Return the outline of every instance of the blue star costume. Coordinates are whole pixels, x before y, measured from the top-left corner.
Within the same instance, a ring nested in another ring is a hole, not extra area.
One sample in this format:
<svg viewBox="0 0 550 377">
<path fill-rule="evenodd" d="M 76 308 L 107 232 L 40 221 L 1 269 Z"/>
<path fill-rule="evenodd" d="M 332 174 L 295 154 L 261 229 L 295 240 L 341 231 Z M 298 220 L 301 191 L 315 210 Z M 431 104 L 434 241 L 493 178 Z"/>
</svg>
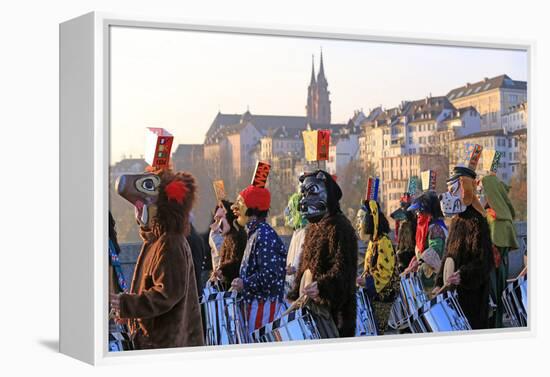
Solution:
<svg viewBox="0 0 550 377">
<path fill-rule="evenodd" d="M 248 239 L 240 269 L 240 277 L 243 281 L 243 295 L 248 305 L 248 312 L 249 330 L 252 331 L 274 320 L 281 309 L 283 304 L 286 257 L 287 252 L 284 244 L 275 231 L 262 219 L 253 219 L 246 226 L 247 235 Z"/>
</svg>

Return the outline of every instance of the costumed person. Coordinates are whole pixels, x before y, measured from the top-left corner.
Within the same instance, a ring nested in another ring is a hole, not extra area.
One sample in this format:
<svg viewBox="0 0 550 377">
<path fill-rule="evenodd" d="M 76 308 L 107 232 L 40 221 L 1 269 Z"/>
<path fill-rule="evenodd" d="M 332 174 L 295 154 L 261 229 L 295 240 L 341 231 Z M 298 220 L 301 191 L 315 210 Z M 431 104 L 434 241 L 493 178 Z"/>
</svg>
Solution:
<svg viewBox="0 0 550 377">
<path fill-rule="evenodd" d="M 475 181 L 476 177 L 475 169 L 482 149 L 480 145 L 475 145 L 471 154 L 468 166 L 455 166 L 451 178 L 447 180 L 449 190 L 441 195 L 441 207 L 444 214 L 452 217 L 446 247 L 446 253 L 436 280 L 436 293 L 441 291 L 441 288 L 456 288 L 458 295 L 458 301 L 472 329 L 488 329 L 490 277 L 493 266 L 493 257 L 489 226 L 485 217 L 485 212 L 479 200 L 475 195 L 476 185 Z"/>
<path fill-rule="evenodd" d="M 296 274 L 298 271 L 304 244 L 307 221 L 302 215 L 299 208 L 301 197 L 301 193 L 293 193 L 290 197 L 284 212 L 286 225 L 292 228 L 293 232 L 287 254 L 285 286 L 285 294 L 288 294 L 294 283 Z"/>
<path fill-rule="evenodd" d="M 380 206 L 377 200 L 377 192 L 369 195 L 369 190 L 358 215 L 357 233 L 362 240 L 368 243 L 364 264 L 364 272 L 355 280 L 358 285 L 364 287 L 372 305 L 377 324 L 378 335 L 385 335 L 392 305 L 398 290 L 399 276 L 396 264 L 396 257 L 391 240 L 388 235 L 390 231 L 389 223 L 384 215 L 380 210 Z"/>
<path fill-rule="evenodd" d="M 237 221 L 237 219 L 231 209 L 233 203 L 222 199 L 220 205 L 224 208 L 222 220 L 222 230 L 223 242 L 220 251 L 220 259 L 218 267 L 214 272 L 215 278 L 220 279 L 226 287 L 230 286 L 232 281 L 239 276 L 239 270 L 247 241 L 247 235 L 245 229 Z"/>
<path fill-rule="evenodd" d="M 108 247 L 109 253 L 109 290 L 110 294 L 116 294 L 127 291 L 128 287 L 120 262 L 119 257 L 121 251 L 117 240 L 116 223 L 110 211 L 109 212 L 109 243 Z M 134 349 L 133 343 L 130 337 L 128 326 L 124 321 L 118 321 L 110 314 L 109 323 L 109 351 L 115 351 L 130 350 Z"/>
<path fill-rule="evenodd" d="M 117 193 L 135 206 L 136 218 L 140 227 L 140 234 L 144 242 L 135 267 L 131 287 L 128 293 L 111 294 L 109 303 L 119 318 L 128 320 L 136 348 L 145 349 L 176 347 L 199 346 L 204 344 L 196 278 L 192 254 L 186 238 L 190 231 L 189 215 L 194 201 L 196 189 L 195 180 L 190 174 L 182 172 L 174 173 L 168 169 L 162 169 L 154 172 L 132 175 L 122 175 L 117 182 Z"/>
<path fill-rule="evenodd" d="M 391 218 L 395 220 L 396 226 L 396 231 L 395 231 L 397 243 L 396 248 L 396 254 L 398 265 L 398 269 L 401 274 L 408 266 L 415 254 L 416 237 L 416 224 L 417 220 L 414 211 L 407 211 L 407 210 L 411 203 L 412 199 L 410 192 L 405 192 L 400 199 L 400 207 L 392 213 L 390 215 Z"/>
<path fill-rule="evenodd" d="M 300 177 L 302 197 L 300 201 L 300 211 L 302 215 L 308 222 L 304 239 L 302 256 L 293 286 L 287 297 L 291 302 L 299 299 L 303 294 L 320 306 L 319 315 L 327 312 L 333 325 L 335 334 L 325 331 L 323 337 L 335 336 L 344 337 L 353 337 L 355 333 L 356 319 L 356 290 L 355 281 L 357 266 L 358 250 L 357 240 L 353 226 L 341 211 L 339 202 L 342 197 L 342 192 L 339 186 L 330 174 L 322 170 L 318 170 L 313 172 L 304 174 Z M 300 284 L 303 277 L 311 275 L 311 282 L 305 286 L 303 292 L 300 292 Z"/>
<path fill-rule="evenodd" d="M 502 300 L 502 293 L 506 287 L 507 283 L 509 268 L 509 264 L 508 255 L 509 251 L 519 248 L 515 228 L 513 222 L 515 215 L 515 210 L 509 198 L 504 184 L 497 178 L 496 173 L 500 158 L 500 152 L 490 151 L 494 153 L 490 169 L 489 174 L 481 179 L 481 183 L 489 227 L 493 246 L 495 267 L 494 271 L 491 275 L 491 293 L 493 301 L 496 305 L 496 310 L 493 317 L 492 326 L 498 328 L 503 327 L 502 318 L 504 311 L 504 304 Z"/>
<path fill-rule="evenodd" d="M 193 216 L 191 212 L 190 217 L 190 224 L 189 233 L 186 238 L 190 248 L 192 256 L 195 274 L 196 284 L 198 291 L 199 295 L 201 294 L 202 280 L 202 274 L 204 267 L 204 257 L 206 254 L 205 249 L 206 249 L 205 245 L 203 241 L 203 237 L 197 232 L 192 222 Z"/>
<path fill-rule="evenodd" d="M 232 289 L 241 292 L 248 306 L 247 315 L 250 333 L 275 319 L 280 313 L 284 303 L 284 283 L 287 251 L 284 244 L 272 227 L 265 221 L 270 207 L 270 192 L 265 186 L 270 165 L 259 161 L 252 184 L 240 192 L 232 208 L 239 224 L 245 227 L 247 234 L 247 242 L 240 268 L 239 277 L 234 279 L 231 285 Z"/>
<path fill-rule="evenodd" d="M 444 219 L 437 194 L 433 191 L 427 191 L 414 200 L 408 210 L 416 212 L 417 218 L 415 241 L 415 255 L 412 259 L 405 273 L 417 271 L 425 290 L 430 295 L 435 285 L 435 278 L 440 266 L 441 258 L 443 258 L 448 231 Z"/>
<path fill-rule="evenodd" d="M 230 226 L 226 219 L 226 215 L 227 211 L 225 208 L 224 204 L 219 201 L 214 210 L 213 221 L 210 227 L 208 242 L 210 249 L 211 253 L 211 257 L 212 271 L 217 271 L 219 268 L 221 257 L 221 248 L 224 240 L 224 236 L 229 230 Z"/>
</svg>

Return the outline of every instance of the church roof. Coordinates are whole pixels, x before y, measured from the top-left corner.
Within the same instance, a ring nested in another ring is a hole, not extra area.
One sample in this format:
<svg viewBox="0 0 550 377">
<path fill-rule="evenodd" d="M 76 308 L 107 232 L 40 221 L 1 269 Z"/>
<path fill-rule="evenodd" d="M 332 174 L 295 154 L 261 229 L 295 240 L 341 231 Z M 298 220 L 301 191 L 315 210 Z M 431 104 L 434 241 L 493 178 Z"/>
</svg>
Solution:
<svg viewBox="0 0 550 377">
<path fill-rule="evenodd" d="M 305 130 L 307 121 L 305 116 L 270 115 L 257 115 L 249 113 L 248 121 L 253 124 L 258 131 L 266 135 L 269 129 L 276 129 L 283 126 L 288 129 L 300 129 Z M 244 115 L 240 114 L 223 114 L 219 112 L 212 123 L 206 135 L 205 144 L 215 143 L 217 138 L 230 133 L 238 131 L 247 124 L 241 121 Z"/>
</svg>

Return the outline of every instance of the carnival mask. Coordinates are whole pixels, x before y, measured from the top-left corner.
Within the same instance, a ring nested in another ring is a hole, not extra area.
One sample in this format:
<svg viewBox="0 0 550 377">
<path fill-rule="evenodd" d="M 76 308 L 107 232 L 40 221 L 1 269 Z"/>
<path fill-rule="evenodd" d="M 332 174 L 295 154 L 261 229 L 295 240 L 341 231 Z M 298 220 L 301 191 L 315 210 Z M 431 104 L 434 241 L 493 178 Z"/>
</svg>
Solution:
<svg viewBox="0 0 550 377">
<path fill-rule="evenodd" d="M 326 176 L 320 172 L 315 175 L 308 175 L 300 177 L 301 185 L 300 187 L 302 196 L 299 207 L 300 213 L 310 222 L 314 223 L 320 221 L 328 212 L 328 195 L 326 183 Z"/>
<path fill-rule="evenodd" d="M 455 179 L 455 180 L 448 182 L 448 191 L 441 195 L 440 198 L 441 210 L 445 216 L 450 217 L 463 212 L 466 210 L 467 206 L 464 202 L 464 194 L 460 178 Z"/>
<path fill-rule="evenodd" d="M 370 240 L 369 234 L 368 236 L 366 232 L 367 226 L 367 219 L 369 215 L 365 206 L 362 206 L 358 211 L 356 217 L 356 230 L 360 239 L 366 242 Z"/>
<path fill-rule="evenodd" d="M 231 211 L 232 209 L 233 213 L 237 219 L 236 220 L 239 225 L 243 227 L 248 223 L 249 218 L 250 217 L 246 215 L 246 213 L 248 209 L 242 196 L 240 194 L 237 198 L 236 202 L 231 206 Z"/>
<path fill-rule="evenodd" d="M 151 219 L 155 216 L 156 210 L 156 202 L 158 198 L 161 179 L 158 175 L 151 173 L 128 175 L 123 175 L 118 178 L 115 186 L 117 193 L 129 202 L 135 207 L 135 215 L 140 226 L 147 227 Z"/>
</svg>

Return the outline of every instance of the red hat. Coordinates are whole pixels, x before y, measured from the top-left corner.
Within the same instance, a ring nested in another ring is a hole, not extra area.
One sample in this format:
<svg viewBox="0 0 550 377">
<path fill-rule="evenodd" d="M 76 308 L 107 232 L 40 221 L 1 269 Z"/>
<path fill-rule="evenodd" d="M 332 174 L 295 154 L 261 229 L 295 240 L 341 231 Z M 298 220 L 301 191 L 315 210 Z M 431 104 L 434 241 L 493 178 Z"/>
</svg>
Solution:
<svg viewBox="0 0 550 377">
<path fill-rule="evenodd" d="M 270 193 L 268 189 L 264 188 L 257 187 L 250 184 L 248 187 L 240 192 L 240 196 L 244 199 L 245 204 L 248 208 L 257 209 L 261 211 L 265 211 L 269 210 L 270 206 Z"/>
</svg>

